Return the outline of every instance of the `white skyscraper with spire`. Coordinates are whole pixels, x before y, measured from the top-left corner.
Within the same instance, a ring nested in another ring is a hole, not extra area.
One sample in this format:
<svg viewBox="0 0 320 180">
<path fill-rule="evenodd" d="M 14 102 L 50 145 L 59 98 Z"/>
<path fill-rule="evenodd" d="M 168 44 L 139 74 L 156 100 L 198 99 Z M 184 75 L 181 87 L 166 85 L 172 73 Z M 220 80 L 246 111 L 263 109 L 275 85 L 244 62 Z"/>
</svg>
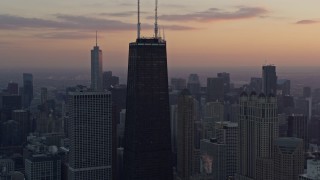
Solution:
<svg viewBox="0 0 320 180">
<path fill-rule="evenodd" d="M 97 38 L 97 32 L 96 34 L 96 44 L 92 50 L 91 51 L 91 88 L 95 91 L 100 91 L 103 89 L 102 66 L 102 52 L 99 47 L 98 45 Z"/>
</svg>

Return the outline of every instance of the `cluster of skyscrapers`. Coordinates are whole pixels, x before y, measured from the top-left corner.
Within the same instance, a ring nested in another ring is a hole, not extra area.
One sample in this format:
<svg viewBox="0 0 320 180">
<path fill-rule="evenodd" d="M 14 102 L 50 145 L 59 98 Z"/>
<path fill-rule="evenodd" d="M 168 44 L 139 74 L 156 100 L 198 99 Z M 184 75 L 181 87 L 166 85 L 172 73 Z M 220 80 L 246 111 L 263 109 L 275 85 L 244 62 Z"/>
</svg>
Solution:
<svg viewBox="0 0 320 180">
<path fill-rule="evenodd" d="M 1 129 L 0 154 L 0 179 L 57 180 L 227 180 L 320 180 L 320 156 L 319 152 L 320 136 L 318 129 L 320 125 L 320 90 L 312 92 L 310 87 L 304 87 L 300 97 L 294 97 L 291 92 L 291 80 L 279 79 L 274 65 L 263 65 L 261 77 L 252 77 L 249 83 L 237 87 L 233 84 L 229 73 L 225 72 L 217 73 L 217 77 L 208 77 L 204 86 L 197 74 L 190 74 L 188 80 L 181 78 L 172 78 L 169 85 L 167 61 L 167 41 L 159 35 L 156 13 L 154 37 L 143 39 L 140 35 L 140 13 L 138 13 L 138 31 L 136 41 L 129 44 L 128 74 L 126 85 L 119 85 L 119 79 L 109 71 L 103 73 L 102 52 L 97 42 L 91 51 L 91 87 L 79 85 L 58 91 L 42 87 L 39 94 L 34 95 L 33 74 L 23 74 L 23 87 L 19 88 L 17 83 L 10 82 L 5 90 L 1 93 L 0 110 Z"/>
</svg>

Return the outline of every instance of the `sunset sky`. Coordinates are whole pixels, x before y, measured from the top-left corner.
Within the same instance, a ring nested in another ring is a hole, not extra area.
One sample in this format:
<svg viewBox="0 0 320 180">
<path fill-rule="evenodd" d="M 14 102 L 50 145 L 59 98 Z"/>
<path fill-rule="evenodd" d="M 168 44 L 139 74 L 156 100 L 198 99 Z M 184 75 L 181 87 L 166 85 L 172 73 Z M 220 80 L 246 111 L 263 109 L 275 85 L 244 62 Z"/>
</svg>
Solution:
<svg viewBox="0 0 320 180">
<path fill-rule="evenodd" d="M 170 67 L 206 67 L 231 66 L 259 66 L 267 62 L 281 66 L 320 66 L 320 0 L 314 0 L 303 1 L 299 0 L 164 0 L 159 0 L 159 25 L 165 29 L 168 51 L 168 61 Z M 99 45 L 103 51 L 104 68 L 127 67 L 128 43 L 136 39 L 136 0 L 32 0 L 2 0 L 0 8 L 0 56 L 1 68 L 18 68 L 22 67 L 33 68 L 86 68 L 90 66 L 90 51 L 95 44 L 95 31 L 99 30 Z M 153 22 L 154 0 L 141 0 L 141 6 L 142 36 L 152 36 Z"/>
</svg>

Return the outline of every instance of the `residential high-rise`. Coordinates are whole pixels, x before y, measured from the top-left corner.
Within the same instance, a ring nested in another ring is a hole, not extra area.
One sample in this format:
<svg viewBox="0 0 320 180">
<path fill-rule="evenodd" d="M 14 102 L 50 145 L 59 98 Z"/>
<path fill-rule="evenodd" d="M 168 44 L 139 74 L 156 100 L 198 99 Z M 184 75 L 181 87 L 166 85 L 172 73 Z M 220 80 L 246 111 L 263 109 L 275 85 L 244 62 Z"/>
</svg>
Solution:
<svg viewBox="0 0 320 180">
<path fill-rule="evenodd" d="M 102 68 L 103 70 L 102 59 L 102 50 L 100 50 L 100 49 L 97 42 L 97 37 L 96 39 L 96 44 L 91 51 L 91 89 L 95 90 L 96 91 L 101 91 L 103 87 Z"/>
<path fill-rule="evenodd" d="M 284 138 L 279 138 L 275 140 L 274 145 L 274 179 L 279 180 L 298 180 L 300 173 L 301 175 L 304 171 L 304 147 L 303 140 L 298 138 L 290 137 L 282 137 Z"/>
<path fill-rule="evenodd" d="M 152 38 L 142 38 L 138 37 L 136 41 L 129 44 L 129 64 L 128 68 L 126 122 L 125 127 L 124 167 L 125 180 L 172 180 L 173 175 L 170 124 L 170 117 L 168 87 L 167 57 L 166 46 L 166 41 L 158 37 Z"/>
<path fill-rule="evenodd" d="M 224 79 L 222 78 L 208 78 L 207 81 L 207 102 L 213 102 L 218 101 L 222 102 L 224 99 Z"/>
<path fill-rule="evenodd" d="M 24 108 L 28 108 L 30 106 L 31 102 L 33 99 L 33 75 L 28 73 L 23 73 L 23 93 L 22 91 L 23 106 Z"/>
<path fill-rule="evenodd" d="M 305 150 L 308 150 L 309 143 L 308 134 L 308 117 L 304 115 L 300 114 L 293 114 L 289 116 L 287 120 L 287 137 L 292 137 L 301 138 L 303 141 Z"/>
<path fill-rule="evenodd" d="M 196 164 L 200 162 L 196 161 L 195 136 L 195 123 L 198 119 L 197 106 L 198 103 L 188 90 L 183 90 L 180 95 L 178 101 L 178 109 L 177 116 L 178 114 L 177 127 L 177 180 L 190 180 L 191 176 L 197 173 L 196 170 Z"/>
<path fill-rule="evenodd" d="M 205 139 L 209 139 L 215 137 L 215 128 L 216 122 L 220 122 L 224 121 L 224 107 L 223 103 L 219 102 L 209 102 L 205 104 L 204 111 L 204 119 L 202 123 L 203 127 L 203 135 Z"/>
<path fill-rule="evenodd" d="M 263 70 L 262 75 L 262 92 L 266 95 L 268 96 L 270 94 L 276 95 L 277 93 L 277 79 L 276 70 L 276 66 L 272 65 L 266 65 L 261 69 Z"/>
<path fill-rule="evenodd" d="M 245 92 L 241 94 L 239 102 L 240 107 L 239 122 L 238 154 L 238 159 L 239 161 L 237 170 L 238 170 L 237 175 L 239 179 L 249 179 L 247 178 L 263 180 L 272 178 L 273 172 L 273 158 L 272 160 L 273 150 L 272 152 L 274 139 L 278 137 L 278 131 L 279 127 L 278 123 L 277 104 L 277 98 L 273 96 L 266 96 L 263 94 L 257 95 L 253 91 L 249 97 Z"/>
<path fill-rule="evenodd" d="M 112 125 L 112 101 L 110 92 L 70 92 L 68 98 L 68 111 L 69 115 L 68 122 L 70 145 L 68 172 L 68 180 L 86 180 L 91 179 L 100 180 L 111 179 L 112 175 L 112 136 L 113 132 Z"/>
<path fill-rule="evenodd" d="M 216 137 L 218 142 L 226 145 L 225 154 L 226 170 L 226 175 L 225 179 L 227 178 L 231 178 L 235 176 L 237 168 L 237 147 L 238 129 L 238 125 L 237 123 L 224 121 L 225 122 L 217 122 L 215 126 L 216 132 Z"/>
</svg>

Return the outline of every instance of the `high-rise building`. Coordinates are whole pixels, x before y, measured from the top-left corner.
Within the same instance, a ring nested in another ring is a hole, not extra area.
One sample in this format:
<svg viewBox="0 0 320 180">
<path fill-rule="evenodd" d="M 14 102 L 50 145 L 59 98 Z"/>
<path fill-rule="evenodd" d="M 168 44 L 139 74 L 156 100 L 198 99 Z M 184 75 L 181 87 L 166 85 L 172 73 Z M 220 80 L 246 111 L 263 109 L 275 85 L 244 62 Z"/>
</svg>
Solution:
<svg viewBox="0 0 320 180">
<path fill-rule="evenodd" d="M 109 90 L 110 88 L 115 86 L 118 85 L 119 85 L 119 77 L 115 76 L 112 75 L 112 71 L 105 71 L 107 72 L 103 72 L 103 89 Z"/>
<path fill-rule="evenodd" d="M 200 92 L 201 86 L 199 78 L 200 77 L 196 74 L 190 74 L 188 80 L 187 84 L 187 88 L 193 96 L 194 95 L 198 95 Z"/>
<path fill-rule="evenodd" d="M 217 73 L 217 76 L 218 78 L 222 78 L 224 83 L 224 93 L 226 93 L 230 91 L 230 74 L 225 72 L 221 72 L 223 73 Z"/>
<path fill-rule="evenodd" d="M 222 78 L 208 78 L 207 81 L 207 102 L 213 102 L 218 101 L 222 102 L 224 99 L 224 79 Z"/>
<path fill-rule="evenodd" d="M 100 180 L 111 179 L 112 175 L 112 136 L 113 132 L 112 125 L 112 101 L 110 92 L 70 92 L 68 98 L 68 111 L 69 115 L 68 122 L 70 145 L 68 172 L 68 180 L 86 180 L 91 179 Z"/>
<path fill-rule="evenodd" d="M 19 93 L 19 88 L 18 83 L 10 82 L 9 84 L 8 82 L 7 91 L 8 93 L 12 95 L 18 95 Z"/>
<path fill-rule="evenodd" d="M 311 87 L 304 87 L 303 90 L 303 97 L 306 98 L 310 98 L 312 95 Z"/>
<path fill-rule="evenodd" d="M 276 66 L 272 65 L 264 65 L 262 69 L 262 92 L 266 95 L 268 96 L 270 94 L 276 95 L 277 93 L 277 79 L 276 70 Z"/>
<path fill-rule="evenodd" d="M 204 111 L 204 119 L 202 123 L 203 127 L 203 136 L 205 139 L 209 139 L 215 137 L 215 128 L 216 122 L 220 122 L 224 121 L 224 107 L 223 103 L 219 102 L 209 102 L 205 104 Z"/>
<path fill-rule="evenodd" d="M 290 137 L 282 137 L 284 138 L 279 138 L 275 140 L 274 145 L 274 179 L 279 180 L 298 180 L 300 173 L 301 175 L 304 171 L 304 147 L 303 140 L 298 138 Z"/>
<path fill-rule="evenodd" d="M 0 94 L 0 110 L 1 114 L 0 119 L 2 121 L 11 120 L 12 118 L 12 111 L 17 109 L 21 109 L 22 107 L 22 100 L 20 95 L 10 95 Z"/>
<path fill-rule="evenodd" d="M 316 159 L 311 159 L 307 160 L 307 173 L 305 174 L 303 174 L 299 176 L 299 180 L 319 180 L 320 178 L 320 161 L 317 157 Z"/>
<path fill-rule="evenodd" d="M 170 114 L 168 86 L 168 77 L 167 60 L 166 41 L 158 36 L 157 13 L 157 0 L 156 3 L 156 17 L 154 38 L 141 38 L 140 33 L 140 1 L 138 0 L 138 35 L 136 41 L 129 44 L 129 56 L 127 86 L 127 104 L 126 113 L 125 136 L 124 159 L 124 168 L 125 180 L 173 180 L 173 169 L 171 145 Z"/>
<path fill-rule="evenodd" d="M 17 122 L 19 123 L 19 129 L 21 133 L 21 141 L 26 143 L 28 134 L 32 131 L 32 125 L 30 117 L 30 115 L 29 111 L 23 110 L 15 110 L 13 111 L 12 112 L 12 119 Z"/>
<path fill-rule="evenodd" d="M 226 170 L 226 175 L 225 179 L 234 177 L 236 173 L 237 167 L 237 148 L 238 128 L 238 124 L 233 122 L 229 122 L 223 121 L 225 122 L 217 122 L 215 126 L 216 132 L 216 137 L 218 142 L 224 144 L 225 144 L 226 148 L 225 153 Z"/>
<path fill-rule="evenodd" d="M 33 75 L 28 73 L 23 73 L 23 90 L 22 94 L 23 102 L 23 106 L 24 108 L 28 108 L 30 106 L 31 102 L 33 99 Z"/>
<path fill-rule="evenodd" d="M 186 88 L 186 80 L 181 78 L 171 78 L 171 82 L 170 84 L 173 91 L 180 91 Z"/>
<path fill-rule="evenodd" d="M 226 180 L 226 168 L 227 164 L 226 159 L 227 154 L 226 156 L 227 149 L 226 144 L 221 143 L 216 140 L 218 139 L 213 138 L 211 139 L 205 139 L 201 140 L 200 145 L 200 159 L 201 171 L 202 179 Z"/>
<path fill-rule="evenodd" d="M 179 96 L 178 105 L 178 109 L 177 116 L 178 114 L 177 127 L 177 180 L 190 180 L 191 176 L 197 173 L 196 170 L 196 164 L 199 162 L 196 162 L 195 136 L 195 123 L 198 119 L 197 106 L 198 103 L 188 90 L 183 90 Z"/>
<path fill-rule="evenodd" d="M 91 51 L 91 89 L 95 90 L 96 91 L 101 91 L 103 87 L 102 68 L 103 70 L 102 55 L 102 49 L 101 51 L 97 43 L 97 37 L 96 39 L 96 44 Z"/>
<path fill-rule="evenodd" d="M 308 150 L 309 143 L 308 132 L 308 120 L 307 116 L 300 114 L 293 114 L 289 116 L 287 120 L 287 137 L 294 137 L 299 138 L 303 140 L 305 150 Z"/>
<path fill-rule="evenodd" d="M 272 160 L 273 150 L 272 152 L 274 139 L 278 137 L 278 131 L 279 127 L 278 123 L 277 104 L 277 98 L 273 96 L 265 96 L 263 93 L 258 96 L 253 91 L 249 97 L 245 92 L 241 94 L 239 102 L 240 107 L 239 124 L 238 153 L 238 159 L 239 161 L 237 170 L 238 170 L 237 175 L 239 179 L 249 179 L 247 178 L 263 180 L 272 178 L 273 172 L 273 158 Z"/>
<path fill-rule="evenodd" d="M 254 91 L 259 94 L 260 93 L 262 92 L 262 78 L 255 77 L 251 77 L 250 84 L 250 90 L 253 91 Z"/>
<path fill-rule="evenodd" d="M 287 79 L 280 79 L 278 80 L 277 81 L 277 87 L 278 91 L 280 91 L 279 95 L 280 94 L 284 96 L 287 96 L 291 94 L 291 81 Z"/>
<path fill-rule="evenodd" d="M 41 89 L 41 105 L 43 105 L 47 103 L 48 97 L 48 89 L 44 87 L 42 88 Z"/>
</svg>

